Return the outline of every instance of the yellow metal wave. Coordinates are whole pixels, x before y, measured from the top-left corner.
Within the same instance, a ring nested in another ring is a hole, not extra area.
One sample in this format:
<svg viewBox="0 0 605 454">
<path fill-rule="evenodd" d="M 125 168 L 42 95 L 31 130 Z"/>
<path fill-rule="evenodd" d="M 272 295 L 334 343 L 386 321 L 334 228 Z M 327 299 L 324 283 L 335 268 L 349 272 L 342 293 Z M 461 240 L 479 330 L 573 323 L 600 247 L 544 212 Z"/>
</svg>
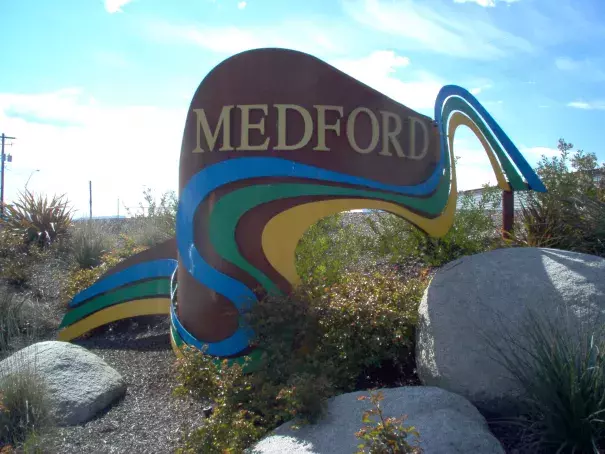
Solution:
<svg viewBox="0 0 605 454">
<path fill-rule="evenodd" d="M 184 356 L 182 352 L 180 347 L 176 344 L 173 334 L 172 329 L 170 331 L 170 336 L 171 346 L 174 353 L 178 360 L 184 358 Z"/>
<path fill-rule="evenodd" d="M 98 327 L 118 320 L 145 315 L 168 315 L 170 311 L 170 298 L 146 298 L 123 303 L 103 309 L 76 323 L 65 328 L 58 333 L 58 340 L 63 341 L 70 341 Z"/>
<path fill-rule="evenodd" d="M 484 134 L 474 122 L 466 115 L 461 112 L 455 111 L 450 117 L 448 128 L 448 136 L 453 137 L 457 128 L 463 125 L 471 129 L 482 145 L 489 159 L 497 180 L 499 187 L 506 192 L 511 190 L 510 186 L 505 177 L 501 166 Z"/>
</svg>

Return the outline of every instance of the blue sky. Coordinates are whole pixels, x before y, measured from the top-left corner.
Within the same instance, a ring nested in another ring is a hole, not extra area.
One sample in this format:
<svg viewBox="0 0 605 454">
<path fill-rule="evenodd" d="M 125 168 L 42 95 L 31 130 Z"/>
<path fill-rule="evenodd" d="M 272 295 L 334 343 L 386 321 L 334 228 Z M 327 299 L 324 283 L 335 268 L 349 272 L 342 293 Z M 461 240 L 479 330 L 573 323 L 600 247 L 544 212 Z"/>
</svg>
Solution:
<svg viewBox="0 0 605 454">
<path fill-rule="evenodd" d="M 553 155 L 559 136 L 605 160 L 605 21 L 605 2 L 593 0 L 223 0 L 0 0 L 0 41 L 2 45 L 0 79 L 0 132 L 19 138 L 6 150 L 14 156 L 6 175 L 8 201 L 13 199 L 29 178 L 29 190 L 67 194 L 82 215 L 88 210 L 88 181 L 93 180 L 93 215 L 115 215 L 118 205 L 136 207 L 146 185 L 158 192 L 177 188 L 179 151 L 185 116 L 192 94 L 205 75 L 220 61 L 243 50 L 260 47 L 285 47 L 309 52 L 414 109 L 430 115 L 438 91 L 444 84 L 458 84 L 472 91 L 534 165 L 542 154 Z M 472 133 L 462 133 L 456 138 L 456 153 L 459 157 L 459 184 L 465 189 L 494 181 L 485 155 Z"/>
</svg>

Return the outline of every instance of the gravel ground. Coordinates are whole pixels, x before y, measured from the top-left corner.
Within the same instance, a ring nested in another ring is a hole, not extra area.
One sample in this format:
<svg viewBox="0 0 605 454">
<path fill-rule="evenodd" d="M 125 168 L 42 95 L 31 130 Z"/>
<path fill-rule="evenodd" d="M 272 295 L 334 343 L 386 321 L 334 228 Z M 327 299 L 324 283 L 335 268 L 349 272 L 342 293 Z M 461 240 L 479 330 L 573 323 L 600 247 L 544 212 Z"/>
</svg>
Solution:
<svg viewBox="0 0 605 454">
<path fill-rule="evenodd" d="M 169 323 L 159 316 L 136 320 L 113 324 L 111 331 L 99 333 L 87 339 L 75 342 L 104 359 L 107 363 L 121 373 L 129 385 L 125 397 L 91 421 L 79 426 L 57 428 L 43 439 L 44 451 L 50 453 L 173 453 L 184 431 L 188 431 L 202 424 L 202 403 L 172 397 L 172 391 L 176 384 L 173 371 L 175 356 L 171 348 L 168 332 Z"/>
</svg>

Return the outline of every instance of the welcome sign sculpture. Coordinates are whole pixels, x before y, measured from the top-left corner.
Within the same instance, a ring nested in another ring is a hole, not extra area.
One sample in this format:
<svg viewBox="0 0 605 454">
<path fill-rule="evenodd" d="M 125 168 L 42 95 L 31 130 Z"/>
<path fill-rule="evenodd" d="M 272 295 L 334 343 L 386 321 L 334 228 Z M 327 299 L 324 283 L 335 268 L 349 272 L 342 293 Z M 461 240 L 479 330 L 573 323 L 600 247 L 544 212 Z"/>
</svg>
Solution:
<svg viewBox="0 0 605 454">
<path fill-rule="evenodd" d="M 238 54 L 224 61 L 210 72 L 196 91 L 187 115 L 180 160 L 179 203 L 175 238 L 123 261 L 74 298 L 62 323 L 59 339 L 71 340 L 103 324 L 138 315 L 170 314 L 173 346 L 190 345 L 219 358 L 237 358 L 251 353 L 250 334 L 240 321 L 243 310 L 268 292 L 287 293 L 299 282 L 295 267 L 295 251 L 298 241 L 310 225 L 327 215 L 354 209 L 379 209 L 403 217 L 433 237 L 444 236 L 453 223 L 457 197 L 456 173 L 453 156 L 454 133 L 461 124 L 470 128 L 482 143 L 495 173 L 500 188 L 505 191 L 545 190 L 544 186 L 515 146 L 480 103 L 465 89 L 455 86 L 443 86 L 435 102 L 435 120 L 409 109 L 310 55 L 283 49 L 259 49 Z"/>
</svg>

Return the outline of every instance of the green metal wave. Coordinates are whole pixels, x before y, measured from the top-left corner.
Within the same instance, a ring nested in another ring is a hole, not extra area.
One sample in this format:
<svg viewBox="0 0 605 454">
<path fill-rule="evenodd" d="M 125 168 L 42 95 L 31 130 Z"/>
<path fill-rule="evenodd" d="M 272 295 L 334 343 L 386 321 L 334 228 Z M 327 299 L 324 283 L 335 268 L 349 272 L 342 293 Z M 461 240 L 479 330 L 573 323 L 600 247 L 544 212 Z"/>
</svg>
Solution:
<svg viewBox="0 0 605 454">
<path fill-rule="evenodd" d="M 84 304 L 69 311 L 64 317 L 59 328 L 61 329 L 83 319 L 91 314 L 107 307 L 134 300 L 144 298 L 166 296 L 170 296 L 170 280 L 165 277 L 160 279 L 155 279 L 119 288 L 113 291 L 95 297 L 88 301 Z"/>
</svg>

